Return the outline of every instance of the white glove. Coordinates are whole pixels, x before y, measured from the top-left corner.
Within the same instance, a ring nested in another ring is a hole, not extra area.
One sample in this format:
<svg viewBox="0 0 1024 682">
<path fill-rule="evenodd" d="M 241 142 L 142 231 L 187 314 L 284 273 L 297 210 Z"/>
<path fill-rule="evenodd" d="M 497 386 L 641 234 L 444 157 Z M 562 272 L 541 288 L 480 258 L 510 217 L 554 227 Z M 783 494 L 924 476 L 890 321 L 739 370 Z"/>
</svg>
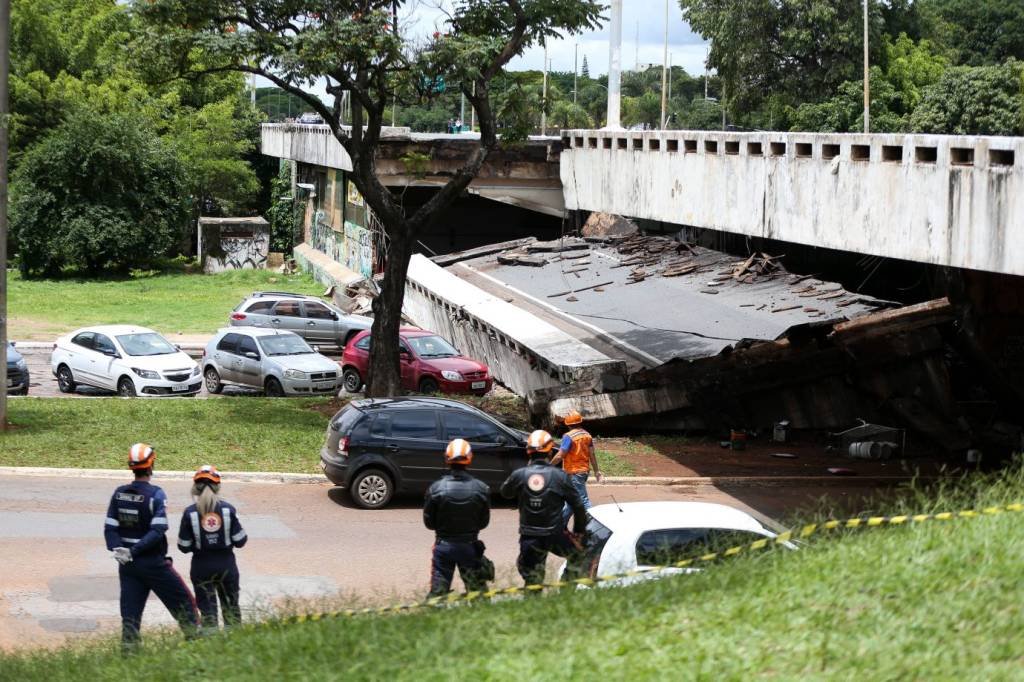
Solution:
<svg viewBox="0 0 1024 682">
<path fill-rule="evenodd" d="M 129 548 L 123 547 L 117 547 L 112 552 L 115 559 L 119 564 L 124 565 L 130 563 L 133 559 Z"/>
</svg>

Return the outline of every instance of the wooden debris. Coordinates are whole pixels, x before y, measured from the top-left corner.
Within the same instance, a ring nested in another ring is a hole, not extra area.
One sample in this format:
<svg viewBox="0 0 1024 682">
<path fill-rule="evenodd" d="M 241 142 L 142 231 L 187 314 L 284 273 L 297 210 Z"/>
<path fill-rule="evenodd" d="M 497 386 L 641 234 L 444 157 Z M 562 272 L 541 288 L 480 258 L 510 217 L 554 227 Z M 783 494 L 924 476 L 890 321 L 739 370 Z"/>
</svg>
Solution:
<svg viewBox="0 0 1024 682">
<path fill-rule="evenodd" d="M 523 265 L 537 267 L 541 267 L 547 264 L 548 261 L 542 257 L 532 256 L 519 252 L 507 252 L 509 253 L 498 254 L 497 259 L 498 263 L 506 265 Z"/>
<path fill-rule="evenodd" d="M 767 304 L 762 304 L 756 309 L 759 311 L 765 309 L 767 306 Z"/>
<path fill-rule="evenodd" d="M 555 298 L 569 294 L 576 293 L 610 285 L 614 283 L 612 281 L 605 282 L 567 291 L 561 292 L 554 294 L 548 295 L 549 298 Z"/>
<path fill-rule="evenodd" d="M 815 290 L 814 291 L 812 287 L 812 290 L 808 292 L 798 294 L 798 297 L 806 298 L 818 296 L 820 292 Z"/>
<path fill-rule="evenodd" d="M 790 293 L 797 294 L 803 294 L 803 293 L 815 291 L 815 287 L 811 286 L 806 286 L 800 289 L 791 290 Z"/>
<path fill-rule="evenodd" d="M 811 313 L 821 313 L 822 311 L 818 309 L 811 307 L 804 307 L 802 312 Z"/>
<path fill-rule="evenodd" d="M 577 302 L 579 299 L 574 296 L 569 296 L 566 300 L 566 301 L 571 302 Z"/>
<path fill-rule="evenodd" d="M 700 293 L 716 295 L 720 292 L 719 291 L 712 289 L 701 289 Z"/>
<path fill-rule="evenodd" d="M 772 309 L 771 313 L 776 313 L 788 311 L 798 309 L 802 307 L 801 305 L 798 304 L 777 308 Z"/>
<path fill-rule="evenodd" d="M 834 304 L 838 307 L 846 307 L 850 305 L 857 300 L 854 298 L 850 298 L 848 299 L 842 300 Z"/>
<path fill-rule="evenodd" d="M 598 292 L 603 292 L 606 290 L 602 287 L 595 287 L 593 290 L 593 291 Z"/>
<path fill-rule="evenodd" d="M 818 297 L 818 300 L 823 300 L 834 299 L 842 296 L 846 293 L 843 289 L 839 289 Z"/>
<path fill-rule="evenodd" d="M 738 280 L 746 273 L 748 269 L 753 263 L 758 254 L 754 252 L 731 273 L 732 278 Z"/>
<path fill-rule="evenodd" d="M 752 307 L 756 304 L 750 303 L 746 303 L 744 304 L 740 304 L 739 307 Z"/>
</svg>

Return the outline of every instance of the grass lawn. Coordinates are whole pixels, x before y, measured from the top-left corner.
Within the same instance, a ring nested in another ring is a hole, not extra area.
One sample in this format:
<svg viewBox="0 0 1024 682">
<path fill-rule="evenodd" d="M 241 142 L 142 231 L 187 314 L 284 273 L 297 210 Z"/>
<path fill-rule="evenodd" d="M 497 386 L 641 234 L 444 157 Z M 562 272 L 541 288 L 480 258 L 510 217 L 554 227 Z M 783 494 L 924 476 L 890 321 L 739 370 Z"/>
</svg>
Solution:
<svg viewBox="0 0 1024 682">
<path fill-rule="evenodd" d="M 9 401 L 10 422 L 16 427 L 6 435 L 0 435 L 0 465 L 99 468 L 121 468 L 124 450 L 135 441 L 147 441 L 157 449 L 161 469 L 187 470 L 212 460 L 223 470 L 319 473 L 318 461 L 328 418 L 344 405 L 346 400 L 318 398 L 280 399 L 246 396 L 209 399 L 149 399 L 91 398 L 87 399 L 31 398 Z M 512 395 L 480 398 L 470 396 L 463 399 L 517 428 L 527 428 L 524 402 Z M 629 475 L 633 470 L 628 461 L 609 453 L 601 456 L 601 466 L 608 475 Z"/>
<path fill-rule="evenodd" d="M 709 567 L 704 572 L 620 588 L 568 591 L 543 597 L 391 615 L 250 627 L 226 635 L 186 644 L 177 636 L 149 635 L 138 657 L 121 658 L 113 638 L 91 643 L 77 643 L 59 651 L 0 658 L 0 678 L 13 680 L 134 679 L 142 669 L 155 680 L 218 679 L 354 679 L 435 680 L 462 679 L 788 679 L 887 680 L 894 679 L 1020 679 L 1024 650 L 1024 581 L 1019 577 L 1024 556 L 1024 514 L 1013 513 L 975 519 L 839 532 L 812 540 L 799 551 L 750 553 Z M 939 491 L 913 501 L 914 512 L 977 508 L 1020 500 L 1024 477 L 1018 469 L 1007 477 L 959 491 Z M 585 633 L 583 640 L 572 642 L 573 633 Z"/>
<path fill-rule="evenodd" d="M 16 340 L 51 340 L 61 334 L 86 325 L 117 323 L 131 323 L 153 328 L 168 335 L 172 341 L 175 334 L 210 334 L 226 324 L 229 312 L 247 295 L 257 290 L 270 289 L 312 294 L 322 293 L 324 287 L 305 274 L 285 275 L 263 270 L 243 270 L 212 275 L 173 273 L 115 279 L 22 279 L 18 273 L 9 273 L 9 338 Z"/>
<path fill-rule="evenodd" d="M 0 438 L 0 464 L 10 466 L 43 466 L 95 468 L 122 468 L 128 447 L 137 440 L 151 443 L 158 453 L 158 467 L 167 470 L 190 470 L 211 461 L 224 471 L 271 471 L 316 473 L 328 417 L 314 407 L 325 404 L 323 399 L 276 399 L 244 397 L 207 400 L 187 399 L 154 400 L 110 398 L 68 399 L 28 398 L 9 402 L 9 418 L 16 428 Z"/>
</svg>

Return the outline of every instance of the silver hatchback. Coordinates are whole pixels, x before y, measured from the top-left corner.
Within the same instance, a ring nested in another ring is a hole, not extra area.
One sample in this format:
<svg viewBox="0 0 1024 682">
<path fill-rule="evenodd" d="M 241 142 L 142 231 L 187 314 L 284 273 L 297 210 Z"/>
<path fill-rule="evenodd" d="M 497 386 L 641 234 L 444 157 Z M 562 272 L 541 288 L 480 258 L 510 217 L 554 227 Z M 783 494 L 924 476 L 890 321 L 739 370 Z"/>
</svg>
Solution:
<svg viewBox="0 0 1024 682">
<path fill-rule="evenodd" d="M 339 365 L 312 348 L 300 337 L 292 332 L 253 328 L 225 328 L 217 332 L 205 348 L 201 364 L 207 390 L 214 394 L 222 392 L 225 383 L 263 390 L 270 397 L 337 394 L 341 387 L 341 374 Z"/>
<path fill-rule="evenodd" d="M 294 332 L 312 344 L 330 345 L 343 348 L 355 334 L 371 326 L 373 319 L 358 315 L 349 315 L 327 302 L 312 296 L 283 292 L 269 292 L 255 292 L 239 304 L 229 316 L 229 324 L 234 327 L 257 327 Z"/>
</svg>

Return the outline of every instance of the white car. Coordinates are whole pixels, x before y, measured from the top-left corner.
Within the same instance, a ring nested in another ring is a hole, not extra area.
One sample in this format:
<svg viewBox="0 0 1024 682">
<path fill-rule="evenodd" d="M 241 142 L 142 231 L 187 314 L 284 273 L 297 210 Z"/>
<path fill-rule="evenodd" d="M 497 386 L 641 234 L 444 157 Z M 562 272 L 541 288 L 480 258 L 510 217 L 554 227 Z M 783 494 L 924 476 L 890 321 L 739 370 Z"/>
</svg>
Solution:
<svg viewBox="0 0 1024 682">
<path fill-rule="evenodd" d="M 202 382 L 199 365 L 187 355 L 156 332 L 148 328 L 126 325 L 107 325 L 80 329 L 58 339 L 51 356 L 51 370 L 56 377 L 61 392 L 72 393 L 79 384 L 114 391 L 123 397 L 174 395 L 194 395 L 201 390 Z"/>
<path fill-rule="evenodd" d="M 672 501 L 597 505 L 591 508 L 583 565 L 580 572 L 588 577 L 609 576 L 666 564 L 766 538 L 774 538 L 776 534 L 764 527 L 752 516 L 738 509 L 715 503 Z M 607 585 L 622 585 L 653 577 L 698 571 L 696 567 L 666 569 L 660 572 L 608 581 Z M 567 563 L 563 563 L 559 573 L 560 577 L 565 574 Z M 795 549 L 793 543 L 785 542 L 784 547 Z"/>
</svg>

